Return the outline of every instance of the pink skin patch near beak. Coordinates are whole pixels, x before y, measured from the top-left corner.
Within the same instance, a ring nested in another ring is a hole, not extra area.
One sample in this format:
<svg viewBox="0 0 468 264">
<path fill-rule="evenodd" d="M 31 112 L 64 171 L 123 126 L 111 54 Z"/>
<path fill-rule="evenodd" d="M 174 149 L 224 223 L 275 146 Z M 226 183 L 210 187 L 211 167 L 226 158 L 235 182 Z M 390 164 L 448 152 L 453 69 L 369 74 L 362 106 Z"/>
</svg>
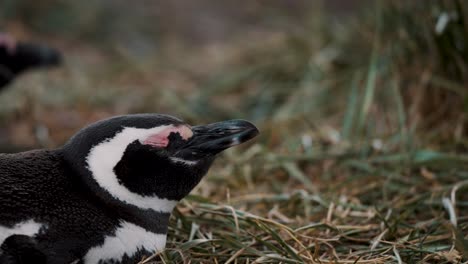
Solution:
<svg viewBox="0 0 468 264">
<path fill-rule="evenodd" d="M 163 147 L 161 148 L 167 147 L 169 143 L 169 139 L 168 138 L 171 133 L 179 133 L 180 136 L 185 140 L 187 140 L 193 136 L 193 132 L 192 131 L 188 126 L 182 125 L 181 126 L 175 127 L 172 126 L 167 128 L 156 134 L 150 136 L 146 139 L 145 139 L 143 143 L 154 147 Z"/>
</svg>

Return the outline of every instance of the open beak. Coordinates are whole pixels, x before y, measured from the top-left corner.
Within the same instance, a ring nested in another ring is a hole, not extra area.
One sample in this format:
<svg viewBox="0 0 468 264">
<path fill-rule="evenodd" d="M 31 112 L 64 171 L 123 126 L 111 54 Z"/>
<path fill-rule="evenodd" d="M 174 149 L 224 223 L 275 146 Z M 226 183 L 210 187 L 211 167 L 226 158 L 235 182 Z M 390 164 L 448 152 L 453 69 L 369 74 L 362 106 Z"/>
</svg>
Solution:
<svg viewBox="0 0 468 264">
<path fill-rule="evenodd" d="M 253 138 L 259 134 L 259 130 L 250 122 L 243 120 L 231 120 L 205 125 L 192 127 L 193 135 L 187 144 L 179 153 L 188 158 L 196 159 L 209 156 L 213 156 L 230 147 L 238 145 L 247 141 Z"/>
</svg>

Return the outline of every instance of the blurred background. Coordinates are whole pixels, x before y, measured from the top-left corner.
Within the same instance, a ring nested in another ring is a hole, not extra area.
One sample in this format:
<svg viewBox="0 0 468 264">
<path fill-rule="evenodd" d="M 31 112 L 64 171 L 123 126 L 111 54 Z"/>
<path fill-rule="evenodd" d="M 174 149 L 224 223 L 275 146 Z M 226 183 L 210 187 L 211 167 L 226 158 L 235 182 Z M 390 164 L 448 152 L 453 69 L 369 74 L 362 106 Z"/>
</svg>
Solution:
<svg viewBox="0 0 468 264">
<path fill-rule="evenodd" d="M 168 250 L 159 257 L 165 261 L 182 262 L 188 259 L 209 263 L 256 260 L 299 264 L 313 260 L 385 263 L 389 262 L 458 263 L 467 252 L 468 196 L 462 189 L 468 184 L 468 147 L 468 4 L 461 0 L 423 1 L 309 1 L 303 0 L 201 1 L 47 0 L 1 0 L 0 5 L 0 31 L 7 32 L 19 40 L 45 43 L 63 52 L 64 64 L 56 69 L 27 72 L 0 93 L 0 152 L 8 152 L 42 147 L 51 148 L 60 146 L 74 133 L 87 124 L 112 115 L 143 112 L 167 113 L 181 118 L 194 125 L 234 118 L 248 119 L 258 125 L 262 134 L 254 142 L 228 152 L 217 162 L 205 181 L 177 209 L 173 219 Z"/>
</svg>

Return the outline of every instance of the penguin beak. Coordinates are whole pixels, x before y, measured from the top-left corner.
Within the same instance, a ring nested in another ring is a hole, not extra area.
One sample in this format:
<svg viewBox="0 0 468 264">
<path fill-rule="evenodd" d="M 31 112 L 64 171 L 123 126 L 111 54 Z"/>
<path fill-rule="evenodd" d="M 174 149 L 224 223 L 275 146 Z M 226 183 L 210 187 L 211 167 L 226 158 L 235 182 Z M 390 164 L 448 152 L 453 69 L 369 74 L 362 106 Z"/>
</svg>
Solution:
<svg viewBox="0 0 468 264">
<path fill-rule="evenodd" d="M 201 158 L 211 156 L 213 156 L 226 149 L 243 143 L 253 138 L 259 134 L 259 130 L 250 122 L 243 120 L 231 120 L 200 126 L 196 126 L 192 127 L 193 135 L 187 145 L 182 148 L 183 156 L 190 155 L 190 158 Z"/>
</svg>

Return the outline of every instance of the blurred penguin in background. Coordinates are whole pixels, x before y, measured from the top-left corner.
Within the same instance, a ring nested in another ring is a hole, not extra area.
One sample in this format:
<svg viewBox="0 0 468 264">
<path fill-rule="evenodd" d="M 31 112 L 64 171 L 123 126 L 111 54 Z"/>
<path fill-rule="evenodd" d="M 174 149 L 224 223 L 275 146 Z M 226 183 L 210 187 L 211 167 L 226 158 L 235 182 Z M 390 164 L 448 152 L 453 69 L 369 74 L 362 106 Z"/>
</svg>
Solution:
<svg viewBox="0 0 468 264">
<path fill-rule="evenodd" d="M 15 79 L 19 75 L 26 71 L 31 69 L 55 66 L 59 65 L 62 61 L 62 57 L 59 51 L 48 46 L 36 43 L 18 42 L 10 35 L 5 33 L 0 32 L 0 90 L 1 90 Z"/>
</svg>

